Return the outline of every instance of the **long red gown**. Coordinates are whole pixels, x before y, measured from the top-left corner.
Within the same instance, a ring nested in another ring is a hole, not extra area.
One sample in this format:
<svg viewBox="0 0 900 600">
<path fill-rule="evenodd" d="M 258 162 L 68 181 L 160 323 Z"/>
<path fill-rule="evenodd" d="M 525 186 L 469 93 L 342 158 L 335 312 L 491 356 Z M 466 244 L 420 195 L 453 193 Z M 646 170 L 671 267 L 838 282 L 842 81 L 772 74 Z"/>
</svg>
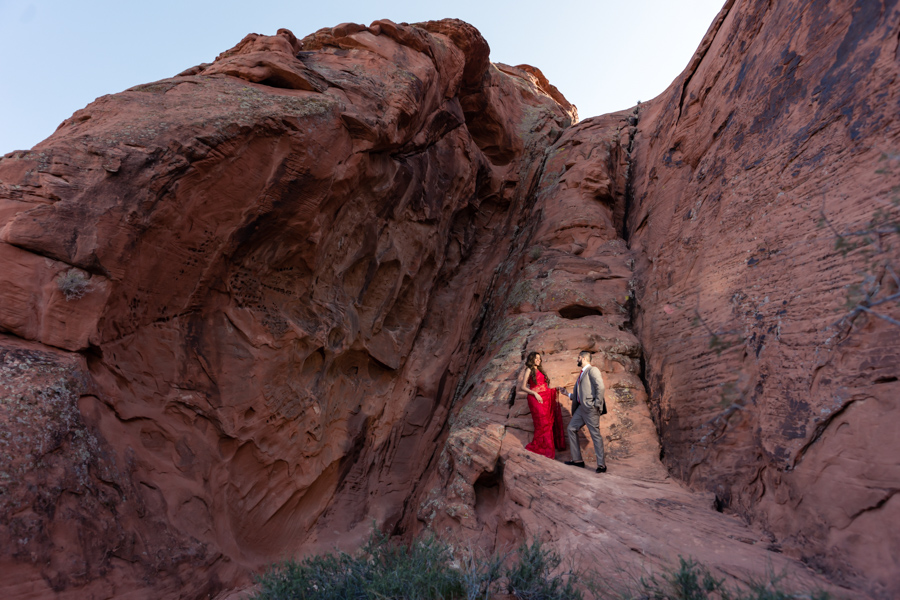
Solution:
<svg viewBox="0 0 900 600">
<path fill-rule="evenodd" d="M 526 445 L 526 449 L 549 458 L 555 459 L 555 449 L 565 450 L 565 437 L 562 430 L 561 413 L 557 400 L 557 390 L 548 388 L 543 373 L 536 370 L 534 379 L 529 380 L 529 387 L 538 393 L 544 402 L 540 402 L 534 395 L 528 394 L 528 402 L 534 425 L 534 436 L 532 442 Z"/>
</svg>

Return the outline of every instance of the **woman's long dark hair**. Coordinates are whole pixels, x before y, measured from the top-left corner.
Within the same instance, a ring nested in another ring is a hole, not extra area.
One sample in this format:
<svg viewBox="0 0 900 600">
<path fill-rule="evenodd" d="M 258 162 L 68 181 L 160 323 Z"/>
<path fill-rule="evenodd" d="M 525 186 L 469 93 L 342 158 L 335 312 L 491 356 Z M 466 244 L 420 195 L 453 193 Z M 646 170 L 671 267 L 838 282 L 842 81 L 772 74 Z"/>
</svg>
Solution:
<svg viewBox="0 0 900 600">
<path fill-rule="evenodd" d="M 525 366 L 530 369 L 530 375 L 528 380 L 529 384 L 536 383 L 536 370 L 538 370 L 544 375 L 545 383 L 549 388 L 550 382 L 549 377 L 542 367 L 542 365 L 535 365 L 535 357 L 542 354 L 539 352 L 532 352 L 527 355 Z"/>
</svg>

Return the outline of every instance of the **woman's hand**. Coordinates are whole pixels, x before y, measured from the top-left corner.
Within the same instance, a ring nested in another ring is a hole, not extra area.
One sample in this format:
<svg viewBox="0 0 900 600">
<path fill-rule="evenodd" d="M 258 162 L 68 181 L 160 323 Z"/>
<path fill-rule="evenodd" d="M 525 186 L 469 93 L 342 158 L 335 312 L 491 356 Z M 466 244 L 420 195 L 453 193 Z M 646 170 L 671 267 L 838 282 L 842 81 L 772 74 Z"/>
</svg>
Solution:
<svg viewBox="0 0 900 600">
<path fill-rule="evenodd" d="M 543 404 L 544 402 L 539 392 L 536 391 L 530 388 L 524 387 L 523 388 L 527 394 L 533 396 L 537 399 L 540 404 Z"/>
</svg>

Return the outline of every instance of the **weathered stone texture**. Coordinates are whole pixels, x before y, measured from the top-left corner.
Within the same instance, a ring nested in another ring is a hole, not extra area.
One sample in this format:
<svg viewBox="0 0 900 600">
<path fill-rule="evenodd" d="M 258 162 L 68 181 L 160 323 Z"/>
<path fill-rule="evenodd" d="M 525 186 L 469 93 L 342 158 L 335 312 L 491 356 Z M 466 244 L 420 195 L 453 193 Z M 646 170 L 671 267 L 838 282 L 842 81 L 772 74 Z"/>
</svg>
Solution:
<svg viewBox="0 0 900 600">
<path fill-rule="evenodd" d="M 900 131 L 896 113 L 900 95 L 897 36 L 900 8 L 895 1 L 798 3 L 728 2 L 686 71 L 658 98 L 642 106 L 634 148 L 633 206 L 628 221 L 630 245 L 638 259 L 637 329 L 646 357 L 650 398 L 669 469 L 689 484 L 715 492 L 719 506 L 742 515 L 773 533 L 785 551 L 885 598 L 900 595 L 899 526 L 900 441 L 891 424 L 900 399 L 900 307 L 897 302 L 900 267 Z"/>
<path fill-rule="evenodd" d="M 77 363 L 87 388 L 70 388 L 67 401 L 78 402 L 81 430 L 98 444 L 83 446 L 84 464 L 101 464 L 112 475 L 91 474 L 90 483 L 59 480 L 45 470 L 17 468 L 17 506 L 44 502 L 43 487 L 55 489 L 27 552 L 17 550 L 18 512 L 3 511 L 4 596 L 42 594 L 51 589 L 79 595 L 101 580 L 111 596 L 142 586 L 168 596 L 200 597 L 248 581 L 249 572 L 288 554 L 355 545 L 368 536 L 373 521 L 390 532 L 404 513 L 405 501 L 430 461 L 494 266 L 502 259 L 493 249 L 508 245 L 544 151 L 574 119 L 574 107 L 561 105 L 542 89 L 539 73 L 488 63 L 489 47 L 474 28 L 456 20 L 408 26 L 380 20 L 368 28 L 342 26 L 299 41 L 285 29 L 271 37 L 251 35 L 210 65 L 99 100 L 72 116 L 52 137 L 28 152 L 16 152 L 0 160 L 0 254 L 4 261 L 0 329 L 40 345 L 55 360 Z M 88 286 L 81 298 L 65 298 L 56 279 L 74 268 L 88 275 Z M 32 430 L 16 426 L 20 404 L 12 402 L 4 422 L 24 437 Z M 53 532 L 60 526 L 90 544 L 64 544 Z M 87 525 L 95 515 L 108 534 L 94 535 Z M 102 496 L 109 510 L 97 512 L 95 498 Z M 39 465 L 50 448 L 31 452 Z"/>
<path fill-rule="evenodd" d="M 739 582 L 783 571 L 788 583 L 882 599 L 899 595 L 900 447 L 891 427 L 900 388 L 900 145 L 898 141 L 898 8 L 896 0 L 807 3 L 728 0 L 685 72 L 658 98 L 625 111 L 577 122 L 575 109 L 536 67 L 491 64 L 487 41 L 463 22 L 342 24 L 298 39 L 290 31 L 249 36 L 215 60 L 174 77 L 101 98 L 73 115 L 45 143 L 0 158 L 0 593 L 5 597 L 222 597 L 249 584 L 250 574 L 285 556 L 359 546 L 374 526 L 408 539 L 428 528 L 450 539 L 495 550 L 536 536 L 610 575 L 620 566 L 651 569 L 689 555 Z M 591 349 L 606 381 L 610 413 L 602 421 L 610 472 L 579 471 L 523 450 L 533 429 L 526 399 L 513 391 L 527 351 L 541 350 L 553 385 L 572 386 L 578 350 Z"/>
</svg>

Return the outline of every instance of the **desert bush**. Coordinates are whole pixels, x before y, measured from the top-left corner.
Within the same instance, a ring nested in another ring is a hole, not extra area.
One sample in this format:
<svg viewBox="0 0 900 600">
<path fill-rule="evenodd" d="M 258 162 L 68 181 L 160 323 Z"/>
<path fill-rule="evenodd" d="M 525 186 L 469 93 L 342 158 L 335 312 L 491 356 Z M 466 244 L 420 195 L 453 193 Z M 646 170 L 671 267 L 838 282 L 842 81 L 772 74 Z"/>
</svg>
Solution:
<svg viewBox="0 0 900 600">
<path fill-rule="evenodd" d="M 640 580 L 641 596 L 653 600 L 708 600 L 716 598 L 728 599 L 727 593 L 723 588 L 724 580 L 715 578 L 708 569 L 690 559 L 679 558 L 679 567 L 665 571 L 659 576 L 652 575 Z"/>
<path fill-rule="evenodd" d="M 355 557 L 343 552 L 313 557 L 298 561 L 286 561 L 276 565 L 258 579 L 259 591 L 251 596 L 252 600 L 300 600 L 311 599 L 332 600 L 358 599 L 372 600 L 388 598 L 401 600 L 456 599 L 466 597 L 465 583 L 459 568 L 454 568 L 450 547 L 431 537 L 424 538 L 407 547 L 390 542 L 386 536 L 376 531 L 362 550 Z"/>
<path fill-rule="evenodd" d="M 88 279 L 82 271 L 75 269 L 71 269 L 57 277 L 56 281 L 58 289 L 62 292 L 67 300 L 73 300 L 81 298 L 89 291 L 90 283 Z"/>
<path fill-rule="evenodd" d="M 488 555 L 473 549 L 464 552 L 458 560 L 466 591 L 466 600 L 488 600 L 492 597 L 492 593 L 503 573 L 503 566 L 509 558 L 509 553 L 499 554 L 495 553 Z"/>
<path fill-rule="evenodd" d="M 342 552 L 280 562 L 257 579 L 258 589 L 248 600 L 386 600 L 486 600 L 507 594 L 519 600 L 582 600 L 586 595 L 601 600 L 829 600 L 828 593 L 787 591 L 782 583 L 783 577 L 774 575 L 737 587 L 727 587 L 724 578 L 716 578 L 708 568 L 692 559 L 679 558 L 679 564 L 656 573 L 626 578 L 626 582 L 613 584 L 603 573 L 562 567 L 560 555 L 537 540 L 524 544 L 514 553 L 483 555 L 474 550 L 462 551 L 455 558 L 451 547 L 429 536 L 407 546 L 395 544 L 377 531 L 355 556 Z"/>
<path fill-rule="evenodd" d="M 539 540 L 535 539 L 531 544 L 523 544 L 517 551 L 518 559 L 506 572 L 508 592 L 520 600 L 580 600 L 583 594 L 576 586 L 580 574 L 571 568 L 562 572 L 558 571 L 562 561 L 558 553 L 543 546 Z"/>
<path fill-rule="evenodd" d="M 423 538 L 407 547 L 393 543 L 376 531 L 356 556 L 341 552 L 307 558 L 300 561 L 290 560 L 275 565 L 257 579 L 259 589 L 250 600 L 360 599 L 371 600 L 391 599 L 408 600 L 442 599 L 447 600 L 487 600 L 493 597 L 504 576 L 508 592 L 521 600 L 580 600 L 582 596 L 575 586 L 576 576 L 572 570 L 557 575 L 556 570 L 561 563 L 559 555 L 541 545 L 539 541 L 522 545 L 508 568 L 503 567 L 512 555 L 495 553 L 485 556 L 471 550 L 461 552 L 459 558 L 455 558 L 450 547 L 432 537 Z"/>
<path fill-rule="evenodd" d="M 741 586 L 726 586 L 724 578 L 716 578 L 708 568 L 692 559 L 679 558 L 679 565 L 664 569 L 658 574 L 651 574 L 638 577 L 629 584 L 617 587 L 607 586 L 596 574 L 587 577 L 587 587 L 592 591 L 595 598 L 602 600 L 829 600 L 829 594 L 822 591 L 788 591 L 783 584 L 783 576 L 772 574 L 763 579 L 753 580 L 748 584 Z"/>
</svg>

